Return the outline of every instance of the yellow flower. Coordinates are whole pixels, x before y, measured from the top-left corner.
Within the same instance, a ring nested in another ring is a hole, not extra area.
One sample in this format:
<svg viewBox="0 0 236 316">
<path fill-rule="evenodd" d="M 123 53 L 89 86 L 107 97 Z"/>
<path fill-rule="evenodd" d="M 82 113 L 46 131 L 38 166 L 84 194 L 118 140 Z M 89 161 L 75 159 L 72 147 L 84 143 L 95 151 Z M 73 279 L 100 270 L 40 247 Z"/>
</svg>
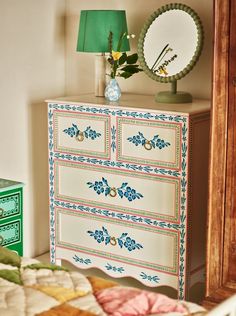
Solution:
<svg viewBox="0 0 236 316">
<path fill-rule="evenodd" d="M 122 53 L 121 52 L 117 52 L 112 50 L 112 56 L 114 60 L 115 61 L 119 60 L 122 55 Z"/>
<path fill-rule="evenodd" d="M 167 69 L 165 67 L 161 67 L 159 70 L 159 73 L 164 75 L 168 75 Z"/>
</svg>

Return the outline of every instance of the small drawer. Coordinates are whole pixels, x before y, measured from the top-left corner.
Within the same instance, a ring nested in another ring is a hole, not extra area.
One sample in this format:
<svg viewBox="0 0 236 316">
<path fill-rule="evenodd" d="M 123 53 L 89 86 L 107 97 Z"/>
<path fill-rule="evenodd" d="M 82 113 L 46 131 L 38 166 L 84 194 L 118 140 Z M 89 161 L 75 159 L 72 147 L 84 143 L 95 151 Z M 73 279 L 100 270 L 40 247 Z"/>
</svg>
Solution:
<svg viewBox="0 0 236 316">
<path fill-rule="evenodd" d="M 114 260 L 131 265 L 169 273 L 174 275 L 178 275 L 178 249 L 179 235 L 178 231 L 159 229 L 134 225 L 111 219 L 104 219 L 97 216 L 93 216 L 79 212 L 71 211 L 66 209 L 56 208 L 56 246 L 63 247 L 80 251 L 85 254 L 91 255 L 95 257 L 102 257 L 108 260 Z"/>
<path fill-rule="evenodd" d="M 21 231 L 20 233 L 21 227 L 21 222 L 22 221 L 18 220 L 6 224 L 0 225 L 0 246 L 5 246 L 9 245 L 14 244 L 21 241 Z"/>
<path fill-rule="evenodd" d="M 0 197 L 0 221 L 3 219 L 21 214 L 21 212 L 22 196 L 20 190 L 19 192 L 12 194 L 7 194 L 3 196 Z"/>
<path fill-rule="evenodd" d="M 181 145 L 181 124 L 177 123 L 158 122 L 156 121 L 137 120 L 124 118 L 117 118 L 117 160 L 120 161 L 151 165 L 166 168 L 180 169 Z"/>
<path fill-rule="evenodd" d="M 99 167 L 56 160 L 55 163 L 55 198 L 81 204 L 87 204 L 99 208 L 112 209 L 137 215 L 145 216 L 150 216 L 156 219 L 162 219 L 170 221 L 179 221 L 179 207 L 180 183 L 178 178 L 162 177 L 154 175 L 123 171 L 110 168 Z"/>
<path fill-rule="evenodd" d="M 110 129 L 110 118 L 105 115 L 95 115 L 83 114 L 72 112 L 54 111 L 54 150 L 64 152 L 75 154 L 91 156 L 101 158 L 108 159 L 110 154 L 110 137 L 109 133 Z"/>
</svg>

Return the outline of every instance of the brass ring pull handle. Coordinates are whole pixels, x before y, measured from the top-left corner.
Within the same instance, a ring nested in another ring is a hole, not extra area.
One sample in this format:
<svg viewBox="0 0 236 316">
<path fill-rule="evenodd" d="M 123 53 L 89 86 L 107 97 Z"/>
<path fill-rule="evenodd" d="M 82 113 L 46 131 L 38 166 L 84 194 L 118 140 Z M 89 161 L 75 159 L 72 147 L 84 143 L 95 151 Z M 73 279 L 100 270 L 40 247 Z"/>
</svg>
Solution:
<svg viewBox="0 0 236 316">
<path fill-rule="evenodd" d="M 4 211 L 1 207 L 0 209 L 0 218 L 3 217 L 3 213 Z"/>
<path fill-rule="evenodd" d="M 76 140 L 80 142 L 82 142 L 84 139 L 84 133 L 80 131 L 79 131 L 76 136 Z"/>
<path fill-rule="evenodd" d="M 115 197 L 117 194 L 117 189 L 114 187 L 113 186 L 110 190 L 109 196 L 110 195 L 111 197 Z"/>
<path fill-rule="evenodd" d="M 117 242 L 115 237 L 111 237 L 110 239 L 110 243 L 112 246 L 116 246 Z"/>
<path fill-rule="evenodd" d="M 143 145 L 146 150 L 151 150 L 153 146 L 152 145 L 150 141 L 149 140 L 145 140 L 145 141 L 144 145 Z"/>
<path fill-rule="evenodd" d="M 131 187 L 130 186 L 128 182 L 122 182 L 119 187 L 110 186 L 107 179 L 104 177 L 102 177 L 101 181 L 87 182 L 87 185 L 92 189 L 99 195 L 101 194 L 106 196 L 104 197 L 113 198 L 124 198 L 130 201 L 137 199 L 143 198 L 143 195 Z"/>
<path fill-rule="evenodd" d="M 4 239 L 0 234 L 0 245 L 2 245 L 4 240 Z"/>
</svg>

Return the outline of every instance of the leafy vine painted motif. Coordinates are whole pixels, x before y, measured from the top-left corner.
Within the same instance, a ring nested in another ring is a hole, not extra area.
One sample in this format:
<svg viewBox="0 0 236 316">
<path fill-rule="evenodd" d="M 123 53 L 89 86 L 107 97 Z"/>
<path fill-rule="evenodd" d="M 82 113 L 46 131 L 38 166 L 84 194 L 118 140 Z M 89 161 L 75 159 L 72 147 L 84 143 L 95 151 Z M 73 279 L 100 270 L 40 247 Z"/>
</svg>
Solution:
<svg viewBox="0 0 236 316">
<path fill-rule="evenodd" d="M 122 273 L 126 270 L 122 267 L 118 267 L 110 265 L 112 264 L 107 263 L 107 265 L 105 267 L 109 272 L 110 270 L 114 272 L 117 272 Z"/>
<path fill-rule="evenodd" d="M 105 243 L 105 245 L 112 244 L 110 245 L 116 246 L 118 242 L 118 244 L 120 248 L 125 248 L 130 252 L 134 250 L 143 248 L 143 246 L 135 241 L 135 240 L 128 236 L 128 233 L 122 233 L 120 237 L 117 238 L 113 236 L 113 237 L 109 234 L 107 229 L 104 227 L 102 227 L 102 230 L 88 231 L 86 232 L 92 237 L 99 243 Z"/>
<path fill-rule="evenodd" d="M 136 146 L 141 145 L 145 147 L 147 149 L 155 148 L 160 149 L 164 149 L 162 148 L 166 147 L 170 146 L 170 143 L 165 141 L 158 136 L 160 135 L 156 135 L 150 140 L 149 140 L 140 132 L 138 132 L 138 134 L 131 137 L 128 137 L 127 140 L 132 143 Z"/>
<path fill-rule="evenodd" d="M 176 123 L 182 122 L 186 122 L 187 120 L 186 116 L 167 114 L 163 113 L 159 114 L 147 112 L 128 111 L 126 108 L 125 110 L 119 109 L 102 108 L 94 107 L 86 107 L 82 105 L 78 106 L 67 104 L 66 105 L 62 104 L 55 104 L 51 103 L 50 105 L 49 103 L 49 108 L 55 110 L 63 110 L 81 112 L 81 113 L 104 114 L 114 116 L 124 117 L 128 117 L 141 119 L 143 118 L 149 120 L 151 119 L 163 121 L 178 122 Z"/>
<path fill-rule="evenodd" d="M 112 140 L 111 145 L 112 151 L 115 152 L 116 146 L 116 130 L 114 125 L 111 129 L 111 136 Z"/>
<path fill-rule="evenodd" d="M 88 139 L 89 138 L 93 140 L 101 136 L 101 133 L 96 132 L 95 130 L 91 129 L 91 126 L 86 127 L 86 128 L 84 131 L 80 130 L 78 126 L 77 125 L 72 123 L 72 126 L 65 129 L 62 131 L 64 132 L 70 136 L 70 137 L 74 137 L 80 141 L 81 141 L 85 138 L 84 137 Z"/>
<path fill-rule="evenodd" d="M 181 225 L 180 224 L 170 223 L 164 221 L 156 220 L 151 219 L 151 218 L 132 215 L 124 213 L 117 213 L 113 211 L 105 210 L 94 207 L 90 208 L 89 206 L 77 205 L 67 202 L 59 201 L 55 201 L 55 206 L 65 207 L 69 209 L 75 210 L 79 210 L 86 213 L 93 214 L 97 215 L 96 214 L 121 220 L 129 221 L 133 223 L 143 223 L 153 227 L 168 228 L 174 230 L 179 230 Z"/>
<path fill-rule="evenodd" d="M 135 171 L 142 171 L 146 173 L 154 173 L 162 175 L 169 175 L 175 177 L 179 177 L 181 172 L 174 170 L 159 168 L 154 168 L 151 166 L 147 166 L 128 163 L 117 162 L 115 161 L 98 159 L 93 157 L 92 158 L 88 157 L 84 157 L 82 156 L 76 157 L 70 154 L 58 153 L 54 153 L 55 158 L 66 159 L 66 160 L 90 163 L 94 165 L 100 165 L 110 167 L 116 167 L 120 169 L 130 170 Z"/>
<path fill-rule="evenodd" d="M 87 258 L 85 259 L 81 257 L 79 257 L 76 255 L 75 254 L 73 258 L 75 262 L 79 262 L 79 263 L 87 265 L 91 264 L 91 260 Z"/>
<path fill-rule="evenodd" d="M 155 275 L 156 276 L 147 275 L 144 271 L 143 273 L 142 271 L 140 275 L 143 280 L 147 280 L 151 282 L 159 283 L 160 279 L 159 277 Z"/>
<path fill-rule="evenodd" d="M 130 187 L 127 182 L 123 182 L 119 188 L 112 187 L 109 185 L 107 180 L 106 180 L 103 176 L 101 181 L 95 181 L 94 183 L 90 182 L 87 182 L 89 188 L 93 188 L 94 190 L 98 195 L 103 194 L 106 196 L 110 195 L 110 196 L 114 197 L 118 194 L 122 199 L 123 197 L 129 200 L 130 202 L 136 199 L 144 198 L 142 197 L 144 196 L 140 193 L 136 192 L 136 190 Z"/>
</svg>

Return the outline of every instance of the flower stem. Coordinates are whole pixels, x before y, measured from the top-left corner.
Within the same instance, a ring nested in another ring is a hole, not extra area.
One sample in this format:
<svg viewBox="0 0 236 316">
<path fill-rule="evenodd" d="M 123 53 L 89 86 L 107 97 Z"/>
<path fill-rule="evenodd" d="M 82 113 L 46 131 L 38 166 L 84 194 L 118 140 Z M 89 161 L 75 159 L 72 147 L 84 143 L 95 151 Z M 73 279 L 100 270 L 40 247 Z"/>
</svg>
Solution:
<svg viewBox="0 0 236 316">
<path fill-rule="evenodd" d="M 165 51 L 169 45 L 168 43 L 163 49 L 159 55 L 151 68 L 152 71 L 155 67 L 158 61 L 161 57 L 162 55 Z"/>
<path fill-rule="evenodd" d="M 120 51 L 123 39 L 125 37 L 126 33 L 127 32 L 122 32 L 119 39 L 117 47 L 117 51 L 119 52 Z"/>
<path fill-rule="evenodd" d="M 112 51 L 112 46 L 113 38 L 113 34 L 110 30 L 108 38 L 108 49 L 111 55 Z"/>
</svg>

